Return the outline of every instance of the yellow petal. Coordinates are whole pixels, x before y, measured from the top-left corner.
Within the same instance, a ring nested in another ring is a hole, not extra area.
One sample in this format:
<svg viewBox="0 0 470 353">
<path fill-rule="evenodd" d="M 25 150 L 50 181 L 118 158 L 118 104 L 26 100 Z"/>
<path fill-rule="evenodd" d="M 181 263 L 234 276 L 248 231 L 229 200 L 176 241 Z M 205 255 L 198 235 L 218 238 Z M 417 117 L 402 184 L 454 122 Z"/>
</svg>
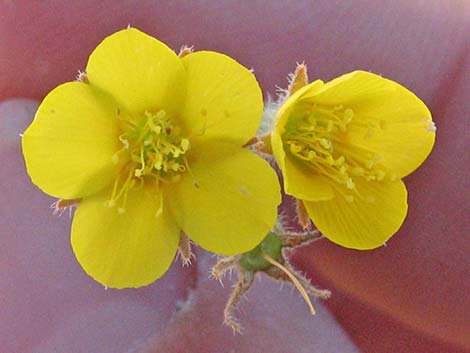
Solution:
<svg viewBox="0 0 470 353">
<path fill-rule="evenodd" d="M 271 148 L 273 153 L 273 157 L 275 158 L 277 164 L 281 170 L 283 175 L 285 174 L 285 165 L 286 155 L 282 139 L 282 133 L 284 132 L 284 128 L 282 127 L 278 129 L 275 128 L 271 133 Z"/>
<path fill-rule="evenodd" d="M 113 100 L 86 84 L 77 82 L 70 82 L 59 86 L 49 93 L 39 107 L 33 122 L 24 133 L 22 141 L 23 152 L 28 173 L 34 183 L 47 193 L 56 197 L 68 199 L 78 198 L 95 193 L 111 182 L 115 178 L 116 167 L 112 162 L 112 156 L 120 148 L 118 138 L 119 132 L 116 120 L 116 106 Z"/>
<path fill-rule="evenodd" d="M 327 178 L 321 175 L 317 175 L 313 171 L 303 168 L 292 161 L 291 158 L 285 158 L 285 169 L 283 173 L 284 182 L 284 186 L 286 193 L 295 197 L 301 200 L 312 201 L 328 200 L 334 197 L 334 192 Z"/>
<path fill-rule="evenodd" d="M 277 215 L 277 207 L 280 202 L 280 190 L 277 176 L 274 171 L 265 160 L 250 151 L 231 144 L 219 142 L 214 142 L 198 145 L 191 153 L 190 164 L 192 176 L 188 172 L 179 183 L 173 185 L 168 196 L 171 200 L 173 211 L 179 224 L 185 233 L 200 246 L 210 251 L 225 255 L 238 254 L 252 249 L 261 242 L 274 225 Z"/>
<path fill-rule="evenodd" d="M 316 202 L 304 202 L 306 209 L 317 228 L 330 240 L 344 247 L 363 250 L 375 248 L 382 245 L 400 228 L 407 214 L 407 189 L 401 180 L 389 183 L 369 182 L 358 179 L 356 185 L 359 195 L 354 196 L 354 202 L 347 202 L 343 196 L 338 195 L 332 200 Z"/>
<path fill-rule="evenodd" d="M 281 141 L 282 135 L 285 131 L 285 127 L 292 112 L 296 107 L 296 105 L 307 97 L 308 98 L 313 95 L 317 92 L 325 85 L 323 81 L 317 80 L 299 89 L 292 95 L 288 97 L 282 104 L 276 115 L 275 128 L 272 135 L 272 139 L 277 139 L 280 141 L 272 141 L 272 145 L 276 143 L 278 147 L 282 147 Z M 279 154 L 280 157 L 283 154 Z"/>
<path fill-rule="evenodd" d="M 211 138 L 229 140 L 237 144 L 242 145 L 255 135 L 261 121 L 263 105 L 261 90 L 253 74 L 247 69 L 226 55 L 208 51 L 200 51 L 185 56 L 182 60 L 187 72 L 187 98 L 182 112 L 182 116 L 189 133 L 195 139 L 206 140 Z"/>
<path fill-rule="evenodd" d="M 318 80 L 297 90 L 293 95 L 287 98 L 278 111 L 276 115 L 275 127 L 271 134 L 271 145 L 274 158 L 284 175 L 286 154 L 284 150 L 283 140 L 283 135 L 285 131 L 285 127 L 292 112 L 295 108 L 301 97 L 311 91 L 316 92 L 319 88 L 323 86 L 323 81 Z"/>
<path fill-rule="evenodd" d="M 138 287 L 146 285 L 154 281 L 165 273 L 170 265 L 175 255 L 179 240 L 179 230 L 165 208 L 160 212 L 159 208 L 161 204 L 158 193 L 149 187 L 140 189 L 130 189 L 124 214 L 118 213 L 116 208 L 110 208 L 105 204 L 111 194 L 111 190 L 107 190 L 91 197 L 82 200 L 75 214 L 72 226 L 72 248 L 79 262 L 85 271 L 94 279 L 105 286 L 115 288 Z"/>
<path fill-rule="evenodd" d="M 304 169 L 299 165 L 293 162 L 291 158 L 285 153 L 282 137 L 286 124 L 291 113 L 297 103 L 305 95 L 318 90 L 324 85 L 321 80 L 317 80 L 312 83 L 299 89 L 290 97 L 284 103 L 277 114 L 275 128 L 271 135 L 271 143 L 274 157 L 282 172 L 284 183 L 285 192 L 301 200 L 315 201 L 331 199 L 334 195 L 333 190 L 327 181 L 325 177 L 313 173 L 313 171 Z"/>
<path fill-rule="evenodd" d="M 429 154 L 433 146 L 435 137 L 435 128 L 429 110 L 419 98 L 406 88 L 395 82 L 371 73 L 360 71 L 355 71 L 331 81 L 324 85 L 321 90 L 309 96 L 316 103 L 328 105 L 342 105 L 353 110 L 354 116 L 351 123 L 348 127 L 348 141 L 356 146 L 373 151 L 380 156 L 380 163 L 392 171 L 396 177 L 401 178 L 411 173 L 422 163 Z"/>
<path fill-rule="evenodd" d="M 184 97 L 185 77 L 184 68 L 180 60 L 174 52 L 163 43 L 152 37 L 134 28 L 129 28 L 115 33 L 104 39 L 93 52 L 90 57 L 86 68 L 88 79 L 90 83 L 113 95 L 123 108 L 134 113 L 142 113 L 146 110 L 155 111 L 162 109 L 176 113 Z"/>
</svg>

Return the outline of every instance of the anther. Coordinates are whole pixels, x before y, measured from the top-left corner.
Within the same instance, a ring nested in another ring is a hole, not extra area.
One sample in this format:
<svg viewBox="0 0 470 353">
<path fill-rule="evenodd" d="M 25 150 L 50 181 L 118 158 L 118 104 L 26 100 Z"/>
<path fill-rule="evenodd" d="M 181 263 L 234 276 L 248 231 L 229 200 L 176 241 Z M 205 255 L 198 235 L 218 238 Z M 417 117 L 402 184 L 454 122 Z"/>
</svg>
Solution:
<svg viewBox="0 0 470 353">
<path fill-rule="evenodd" d="M 346 187 L 349 189 L 354 189 L 355 185 L 352 179 L 350 178 L 349 177 L 346 181 Z"/>
<path fill-rule="evenodd" d="M 319 142 L 322 147 L 328 150 L 331 148 L 331 143 L 328 139 L 322 138 L 318 140 L 320 141 Z"/>
<path fill-rule="evenodd" d="M 302 147 L 295 143 L 291 143 L 290 145 L 290 149 L 293 154 L 295 154 L 299 153 L 302 149 Z"/>
<path fill-rule="evenodd" d="M 124 138 L 124 135 L 121 135 L 118 137 L 119 139 L 123 144 L 125 149 L 129 149 L 129 142 L 128 140 Z"/>
<path fill-rule="evenodd" d="M 317 156 L 318 155 L 314 152 L 316 151 L 310 150 L 307 155 L 307 159 L 310 160 L 311 160 Z"/>
<path fill-rule="evenodd" d="M 346 125 L 350 123 L 352 121 L 354 114 L 353 110 L 348 108 L 344 112 L 344 121 L 343 121 Z"/>
<path fill-rule="evenodd" d="M 338 166 L 342 166 L 345 162 L 345 158 L 344 156 L 340 156 L 337 160 L 336 158 L 335 165 Z"/>
<path fill-rule="evenodd" d="M 189 149 L 190 145 L 190 144 L 189 140 L 184 138 L 183 140 L 182 138 L 180 145 L 182 149 L 183 152 L 185 152 Z"/>
</svg>

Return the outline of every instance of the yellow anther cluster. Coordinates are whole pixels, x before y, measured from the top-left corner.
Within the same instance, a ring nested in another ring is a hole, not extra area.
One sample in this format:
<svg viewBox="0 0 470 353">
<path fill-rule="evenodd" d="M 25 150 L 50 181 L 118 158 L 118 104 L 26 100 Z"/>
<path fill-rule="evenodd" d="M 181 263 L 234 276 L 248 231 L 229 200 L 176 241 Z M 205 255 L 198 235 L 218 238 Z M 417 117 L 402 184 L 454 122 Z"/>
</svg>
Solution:
<svg viewBox="0 0 470 353">
<path fill-rule="evenodd" d="M 312 105 L 307 108 L 293 113 L 286 126 L 286 132 L 284 136 L 284 142 L 286 150 L 308 167 L 317 173 L 326 176 L 340 185 L 346 200 L 351 203 L 354 199 L 353 194 L 357 195 L 354 179 L 358 177 L 362 177 L 369 181 L 374 180 L 382 180 L 387 173 L 378 163 L 381 158 L 374 153 L 358 146 L 347 144 L 346 136 L 349 125 L 354 117 L 354 110 L 340 106 L 331 107 Z"/>
<path fill-rule="evenodd" d="M 185 156 L 190 147 L 190 143 L 188 139 L 182 137 L 180 128 L 174 125 L 163 109 L 155 113 L 145 112 L 143 118 L 124 133 L 120 138 L 131 162 L 135 177 L 139 178 L 144 177 L 153 177 L 159 180 L 166 182 L 172 181 L 175 176 L 187 169 L 187 164 Z"/>
<path fill-rule="evenodd" d="M 124 132 L 119 138 L 123 146 L 112 158 L 115 163 L 124 162 L 121 172 L 115 182 L 114 191 L 108 204 L 111 208 L 116 204 L 116 200 L 121 199 L 123 204 L 117 211 L 123 214 L 128 189 L 137 184 L 142 185 L 145 181 L 162 182 L 174 182 L 180 179 L 180 174 L 188 170 L 188 163 L 185 155 L 190 148 L 190 143 L 188 139 L 183 137 L 181 129 L 173 123 L 164 110 L 154 113 L 146 111 L 141 119 L 136 123 L 128 121 L 128 126 Z"/>
<path fill-rule="evenodd" d="M 130 158 L 135 167 L 134 175 L 138 177 L 151 176 L 164 181 L 170 181 L 179 173 L 186 171 L 186 161 L 184 156 L 190 146 L 189 140 L 181 137 L 181 130 L 172 124 L 165 111 L 161 110 L 156 113 L 145 112 L 145 114 L 141 124 L 136 126 L 134 130 L 130 134 Z"/>
</svg>

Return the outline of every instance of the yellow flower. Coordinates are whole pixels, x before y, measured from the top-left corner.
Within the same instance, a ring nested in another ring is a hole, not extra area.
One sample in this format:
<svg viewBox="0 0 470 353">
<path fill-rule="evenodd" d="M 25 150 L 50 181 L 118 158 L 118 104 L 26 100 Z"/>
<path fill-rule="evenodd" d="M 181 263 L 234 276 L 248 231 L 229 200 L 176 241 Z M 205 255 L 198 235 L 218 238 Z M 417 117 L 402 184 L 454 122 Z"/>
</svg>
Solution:
<svg viewBox="0 0 470 353">
<path fill-rule="evenodd" d="M 401 179 L 411 173 L 423 162 L 430 152 L 434 143 L 435 129 L 429 110 L 413 93 L 397 83 L 368 72 L 355 71 L 325 83 L 319 80 L 300 88 L 288 98 L 278 111 L 274 130 L 271 136 L 273 154 L 283 173 L 285 191 L 302 201 L 309 216 L 320 231 L 333 242 L 349 248 L 368 249 L 379 247 L 396 232 L 404 221 L 407 211 L 407 190 Z"/>
<path fill-rule="evenodd" d="M 86 68 L 87 82 L 71 82 L 60 85 L 48 94 L 40 106 L 32 124 L 25 132 L 22 141 L 27 170 L 33 182 L 45 192 L 55 197 L 81 200 L 73 220 L 71 235 L 73 251 L 85 271 L 97 281 L 109 287 L 138 287 L 150 283 L 164 274 L 174 258 L 182 230 L 204 249 L 224 255 L 241 253 L 250 250 L 263 240 L 275 222 L 280 196 L 277 177 L 267 162 L 242 146 L 255 134 L 262 114 L 262 96 L 256 80 L 251 72 L 226 55 L 208 51 L 196 52 L 180 58 L 163 43 L 135 29 L 127 29 L 107 37 L 91 54 Z"/>
</svg>

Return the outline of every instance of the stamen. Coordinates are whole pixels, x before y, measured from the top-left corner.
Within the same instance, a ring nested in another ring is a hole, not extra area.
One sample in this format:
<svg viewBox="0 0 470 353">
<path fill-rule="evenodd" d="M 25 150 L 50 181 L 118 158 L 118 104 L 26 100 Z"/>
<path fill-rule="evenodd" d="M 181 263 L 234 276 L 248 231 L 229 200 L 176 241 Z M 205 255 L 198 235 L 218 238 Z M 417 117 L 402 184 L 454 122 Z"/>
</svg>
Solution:
<svg viewBox="0 0 470 353">
<path fill-rule="evenodd" d="M 145 168 L 144 151 L 144 146 L 141 146 L 140 153 L 140 158 L 141 168 L 135 170 L 134 175 L 137 177 L 141 177 L 143 174 Z"/>
<path fill-rule="evenodd" d="M 129 141 L 123 137 L 126 135 L 123 134 L 118 137 L 119 139 L 123 144 L 125 149 L 129 149 Z"/>
<path fill-rule="evenodd" d="M 373 150 L 366 147 L 351 144 L 345 137 L 349 124 L 354 120 L 354 113 L 352 109 L 346 108 L 341 105 L 331 106 L 314 104 L 307 106 L 303 106 L 293 113 L 286 126 L 286 132 L 283 138 L 286 147 L 286 151 L 310 168 L 317 174 L 326 176 L 340 186 L 337 190 L 343 195 L 348 202 L 354 202 L 354 197 L 350 191 L 356 196 L 357 193 L 355 180 L 359 177 L 369 181 L 381 181 L 390 173 L 380 162 L 382 158 Z M 378 129 L 385 129 L 387 124 L 383 121 L 369 122 L 363 126 L 368 131 L 366 135 L 370 137 Z"/>
<path fill-rule="evenodd" d="M 180 178 L 179 174 L 189 170 L 186 154 L 191 148 L 190 140 L 181 136 L 181 130 L 178 126 L 174 126 L 171 119 L 163 109 L 155 113 L 146 110 L 140 120 L 130 121 L 124 120 L 123 128 L 124 132 L 118 137 L 122 144 L 122 148 L 112 156 L 113 164 L 121 165 L 121 169 L 115 181 L 111 198 L 107 205 L 113 208 L 120 199 L 118 212 L 124 213 L 129 189 L 137 186 L 142 187 L 144 183 L 151 181 L 170 183 L 176 182 Z"/>
<path fill-rule="evenodd" d="M 306 291 L 297 278 L 286 268 L 278 262 L 272 258 L 264 252 L 262 252 L 261 256 L 267 261 L 285 273 L 289 278 L 300 293 L 304 300 L 307 304 L 309 308 L 311 314 L 315 316 L 316 312 L 310 299 Z"/>
<path fill-rule="evenodd" d="M 183 158 L 186 168 L 186 169 L 193 179 L 193 185 L 198 188 L 201 186 L 199 184 L 195 177 L 190 168 L 186 157 Z"/>
<path fill-rule="evenodd" d="M 187 150 L 188 152 L 189 146 L 190 148 L 190 143 L 188 139 L 184 138 L 185 139 L 182 139 L 180 144 L 182 149 L 181 152 L 184 154 Z"/>
<path fill-rule="evenodd" d="M 111 208 L 115 206 L 115 200 L 118 187 L 119 183 L 119 173 L 115 180 L 113 187 L 113 189 L 111 197 L 112 198 L 108 201 L 107 206 Z"/>
</svg>

